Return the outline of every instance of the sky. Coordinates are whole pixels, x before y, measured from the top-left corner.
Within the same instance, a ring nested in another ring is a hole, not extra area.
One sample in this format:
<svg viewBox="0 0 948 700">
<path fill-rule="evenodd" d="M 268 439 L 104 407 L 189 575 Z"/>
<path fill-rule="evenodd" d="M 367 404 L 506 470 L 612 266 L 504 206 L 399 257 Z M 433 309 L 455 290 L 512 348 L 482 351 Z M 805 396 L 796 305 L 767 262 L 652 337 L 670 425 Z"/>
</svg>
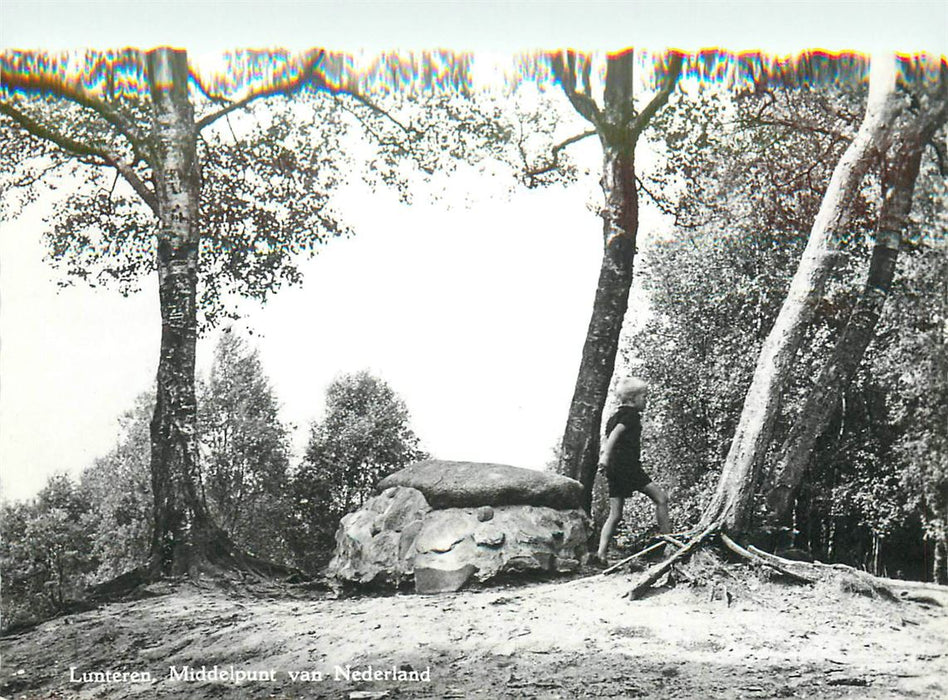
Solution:
<svg viewBox="0 0 948 700">
<path fill-rule="evenodd" d="M 304 285 L 282 291 L 263 307 L 249 306 L 242 327 L 251 328 L 286 421 L 298 426 L 294 441 L 299 450 L 309 422 L 320 415 L 326 386 L 339 373 L 368 369 L 382 377 L 405 399 L 424 446 L 437 457 L 543 467 L 562 433 L 595 289 L 601 252 L 601 222 L 595 214 L 597 147 L 588 140 L 576 157 L 594 173 L 571 186 L 503 194 L 504 188 L 469 177 L 443 183 L 451 207 L 421 199 L 407 207 L 390 194 L 352 187 L 340 194 L 338 207 L 357 233 L 352 239 L 333 241 L 304 266 Z M 948 41 L 946 4 L 933 2 L 774 3 L 442 2 L 367 3 L 235 2 L 4 2 L 0 5 L 0 45 L 6 48 L 55 48 L 176 45 L 207 53 L 245 46 L 326 47 L 343 50 L 439 47 L 480 51 L 506 51 L 559 46 L 608 50 L 633 45 L 656 49 L 720 46 L 788 53 L 808 48 L 945 52 Z M 0 222 L 0 492 L 5 499 L 30 497 L 56 472 L 76 473 L 115 445 L 118 416 L 154 382 L 160 326 L 155 281 L 146 281 L 141 292 L 125 299 L 116 292 L 75 286 L 60 291 L 39 239 L 45 209 L 42 201 L 15 220 Z M 643 203 L 642 246 L 662 232 L 661 217 Z M 627 324 L 639 323 L 647 312 L 646 300 L 635 290 Z M 214 336 L 199 343 L 199 369 L 208 368 Z"/>
</svg>

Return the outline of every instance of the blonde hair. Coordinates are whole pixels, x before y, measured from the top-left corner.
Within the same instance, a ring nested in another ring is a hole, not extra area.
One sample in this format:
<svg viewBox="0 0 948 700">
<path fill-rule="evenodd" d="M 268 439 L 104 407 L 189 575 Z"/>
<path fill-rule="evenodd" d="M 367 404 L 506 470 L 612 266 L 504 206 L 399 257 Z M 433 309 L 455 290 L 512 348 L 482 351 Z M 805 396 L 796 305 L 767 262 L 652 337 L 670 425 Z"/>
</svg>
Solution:
<svg viewBox="0 0 948 700">
<path fill-rule="evenodd" d="M 644 380 L 630 376 L 619 380 L 616 387 L 616 394 L 619 404 L 625 404 L 630 403 L 633 399 L 647 391 L 648 385 Z"/>
</svg>

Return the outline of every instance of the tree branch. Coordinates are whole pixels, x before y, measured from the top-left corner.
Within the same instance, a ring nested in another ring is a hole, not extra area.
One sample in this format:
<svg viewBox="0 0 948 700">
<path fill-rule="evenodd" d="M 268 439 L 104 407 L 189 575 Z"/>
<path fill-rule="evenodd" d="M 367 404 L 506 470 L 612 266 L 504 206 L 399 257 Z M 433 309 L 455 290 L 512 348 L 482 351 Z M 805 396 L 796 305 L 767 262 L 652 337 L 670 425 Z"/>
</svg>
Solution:
<svg viewBox="0 0 948 700">
<path fill-rule="evenodd" d="M 100 150 L 82 142 L 75 140 L 44 126 L 18 110 L 8 103 L 0 102 L 0 113 L 7 116 L 31 134 L 39 138 L 52 142 L 72 155 L 82 157 L 95 157 L 106 161 L 104 153 Z"/>
<path fill-rule="evenodd" d="M 560 52 L 551 58 L 552 69 L 555 77 L 560 83 L 563 90 L 575 110 L 589 122 L 598 127 L 601 121 L 601 112 L 593 99 L 588 94 L 577 92 L 576 75 L 576 65 L 577 57 L 575 51 Z M 584 75 L 588 76 L 588 65 Z"/>
<path fill-rule="evenodd" d="M 347 95 L 367 107 L 372 111 L 391 122 L 411 138 L 417 137 L 421 132 L 416 128 L 410 125 L 404 125 L 389 112 L 376 104 L 364 96 L 360 93 L 349 90 L 340 90 L 334 92 L 334 96 L 341 94 Z"/>
<path fill-rule="evenodd" d="M 667 559 L 655 565 L 645 572 L 643 576 L 627 594 L 622 597 L 628 597 L 632 600 L 636 600 L 675 563 L 686 558 L 708 537 L 720 529 L 720 522 L 715 521 L 689 540 L 684 546 Z"/>
<path fill-rule="evenodd" d="M 758 126 L 779 126 L 798 131 L 823 135 L 830 137 L 839 141 L 848 143 L 852 141 L 852 137 L 838 131 L 820 126 L 793 121 L 789 119 L 766 119 L 758 115 L 752 119 L 737 120 L 737 125 L 744 128 Z"/>
<path fill-rule="evenodd" d="M 320 50 L 313 53 L 305 62 L 298 76 L 281 81 L 267 88 L 252 92 L 243 98 L 235 102 L 229 103 L 221 109 L 205 116 L 196 123 L 196 128 L 198 132 L 223 117 L 235 111 L 243 108 L 255 100 L 289 92 L 311 83 L 329 91 L 334 94 L 343 90 L 331 89 L 322 77 L 316 75 L 315 71 L 325 56 L 325 51 Z M 209 95 L 210 98 L 218 102 L 227 102 L 222 98 Z"/>
<path fill-rule="evenodd" d="M 933 148 L 936 158 L 936 164 L 939 172 L 942 177 L 948 177 L 948 153 L 946 153 L 946 148 L 944 144 L 933 138 L 929 141 L 929 145 Z"/>
<path fill-rule="evenodd" d="M 532 181 L 538 176 L 554 170 L 559 167 L 559 158 L 560 152 L 569 146 L 597 133 L 595 128 L 573 136 L 552 147 L 551 150 L 551 159 L 543 166 L 539 166 L 530 170 L 525 171 L 524 175 Z"/>
<path fill-rule="evenodd" d="M 664 85 L 643 110 L 635 118 L 632 124 L 632 139 L 634 143 L 656 113 L 665 105 L 676 86 L 681 71 L 683 60 L 682 54 L 674 52 L 670 61 Z"/>
<path fill-rule="evenodd" d="M 159 204 L 156 196 L 127 163 L 119 159 L 114 159 L 110 154 L 106 153 L 105 157 L 109 165 L 115 168 L 135 191 L 156 216 L 159 214 Z"/>
<path fill-rule="evenodd" d="M 116 129 L 128 140 L 137 157 L 148 160 L 141 155 L 145 150 L 146 138 L 133 123 L 106 102 L 91 95 L 82 88 L 67 84 L 60 77 L 55 78 L 42 72 L 26 73 L 11 70 L 4 63 L 0 68 L 0 81 L 6 88 L 27 93 L 37 93 L 53 95 L 70 101 L 92 111 Z"/>
<path fill-rule="evenodd" d="M 674 216 L 677 224 L 678 217 L 678 213 L 669 208 L 666 203 L 661 200 L 648 189 L 638 175 L 636 175 L 635 179 L 640 189 L 648 195 L 662 213 L 668 216 Z"/>
<path fill-rule="evenodd" d="M 128 164 L 106 149 L 93 146 L 69 137 L 36 121 L 18 110 L 8 103 L 0 102 L 0 112 L 11 119 L 35 137 L 54 143 L 68 153 L 81 159 L 91 158 L 103 162 L 83 161 L 93 165 L 109 165 L 117 170 L 156 215 L 158 211 L 158 201 L 154 194 Z"/>
</svg>

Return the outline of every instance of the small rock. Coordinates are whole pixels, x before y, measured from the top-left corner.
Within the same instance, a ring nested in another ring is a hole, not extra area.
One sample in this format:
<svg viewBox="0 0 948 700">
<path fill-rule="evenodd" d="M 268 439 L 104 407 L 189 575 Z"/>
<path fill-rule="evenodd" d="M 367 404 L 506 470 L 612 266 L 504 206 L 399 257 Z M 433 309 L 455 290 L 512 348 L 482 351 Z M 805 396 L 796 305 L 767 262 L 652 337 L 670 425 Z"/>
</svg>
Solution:
<svg viewBox="0 0 948 700">
<path fill-rule="evenodd" d="M 483 506 L 478 509 L 477 514 L 477 519 L 481 522 L 485 522 L 491 520 L 494 516 L 494 512 L 492 506 Z"/>
<path fill-rule="evenodd" d="M 499 547 L 504 543 L 506 535 L 502 530 L 496 527 L 482 526 L 476 529 L 474 533 L 474 542 L 479 545 L 490 547 Z"/>
</svg>

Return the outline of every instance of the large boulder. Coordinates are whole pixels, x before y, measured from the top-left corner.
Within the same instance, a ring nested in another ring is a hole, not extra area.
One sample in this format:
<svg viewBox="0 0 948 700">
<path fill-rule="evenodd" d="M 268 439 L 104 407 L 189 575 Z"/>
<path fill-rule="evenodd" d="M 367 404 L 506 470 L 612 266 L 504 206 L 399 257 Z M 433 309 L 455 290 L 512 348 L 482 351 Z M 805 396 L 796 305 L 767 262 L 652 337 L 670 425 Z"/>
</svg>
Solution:
<svg viewBox="0 0 948 700">
<path fill-rule="evenodd" d="M 393 488 L 366 501 L 360 509 L 343 517 L 336 535 L 336 548 L 329 566 L 329 574 L 345 581 L 362 584 L 380 583 L 398 586 L 412 577 L 414 572 L 415 540 L 422 527 L 425 516 L 432 510 L 423 495 L 417 490 L 406 488 Z"/>
<path fill-rule="evenodd" d="M 582 504 L 582 485 L 577 481 L 560 475 L 505 465 L 435 460 L 429 460 L 416 463 L 383 479 L 378 486 L 379 492 L 395 486 L 409 487 L 420 491 L 434 509 L 488 506 L 525 505 L 545 507 L 562 510 L 580 508 Z"/>
<path fill-rule="evenodd" d="M 338 530 L 336 551 L 329 568 L 330 575 L 349 582 L 397 585 L 413 577 L 417 592 L 427 593 L 457 590 L 471 577 L 485 582 L 501 573 L 540 572 L 561 572 L 575 570 L 586 550 L 587 518 L 581 509 L 559 510 L 544 506 L 511 505 L 432 509 L 421 492 L 411 488 L 395 486 L 368 500 L 360 510 L 344 517 Z"/>
</svg>

